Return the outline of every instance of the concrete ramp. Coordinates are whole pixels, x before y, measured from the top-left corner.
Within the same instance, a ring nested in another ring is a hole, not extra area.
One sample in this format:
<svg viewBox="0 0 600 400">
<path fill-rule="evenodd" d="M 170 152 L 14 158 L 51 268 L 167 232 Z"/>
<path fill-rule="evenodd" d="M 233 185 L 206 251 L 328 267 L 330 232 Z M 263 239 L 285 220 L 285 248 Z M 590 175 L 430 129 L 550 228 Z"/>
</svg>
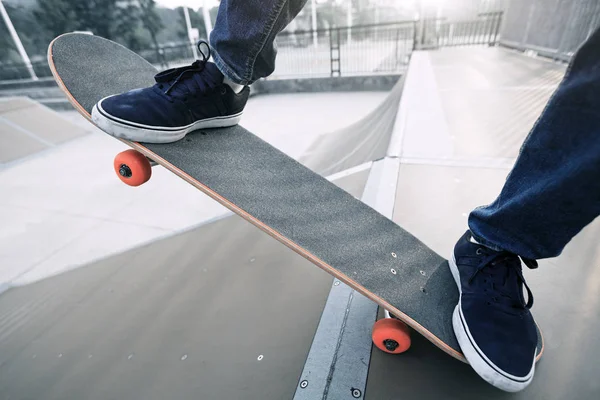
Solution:
<svg viewBox="0 0 600 400">
<path fill-rule="evenodd" d="M 67 120 L 54 111 L 26 97 L 0 98 L 0 166 L 34 154 L 62 143 L 85 135 L 86 131 Z"/>
<path fill-rule="evenodd" d="M 401 131 L 396 152 L 401 163 L 393 219 L 440 254 L 449 257 L 457 239 L 466 231 L 468 214 L 476 207 L 492 202 L 499 193 L 517 155 L 520 146 L 565 72 L 566 65 L 500 48 L 446 48 L 436 52 L 415 52 L 411 60 L 402 101 Z M 600 245 L 600 219 L 596 219 L 574 238 L 560 257 L 540 261 L 539 269 L 523 271 L 536 299 L 532 311 L 544 335 L 546 348 L 543 358 L 536 366 L 536 375 L 528 389 L 514 394 L 501 392 L 486 383 L 474 373 L 468 365 L 455 362 L 418 335 L 413 335 L 412 349 L 397 358 L 375 350 L 371 358 L 366 399 L 454 399 L 469 400 L 492 399 L 600 399 L 600 346 L 597 339 L 600 328 Z"/>
<path fill-rule="evenodd" d="M 337 131 L 324 134 L 315 140 L 304 156 L 299 160 L 304 164 L 321 175 L 328 176 L 368 162 L 380 159 L 385 155 L 393 131 L 400 100 L 403 91 L 404 79 L 400 78 L 383 102 L 375 109 L 361 120 Z"/>
<path fill-rule="evenodd" d="M 311 389 L 316 377 L 301 375 L 332 283 L 331 277 L 274 240 L 237 217 L 227 217 L 150 244 L 102 259 L 88 266 L 5 292 L 0 298 L 0 399 L 245 399 L 291 399 L 304 378 Z M 379 163 L 396 165 L 394 186 L 393 220 L 444 256 L 467 227 L 466 217 L 473 208 L 490 201 L 498 194 L 525 136 L 564 72 L 564 66 L 498 48 L 456 49 L 414 53 L 404 89 L 397 86 L 381 107 L 354 125 L 317 139 L 302 160 L 325 176 L 366 164 L 335 182 L 355 196 L 359 196 Z M 369 369 L 365 390 L 358 399 L 599 399 L 600 395 L 597 334 L 599 326 L 600 219 L 581 232 L 558 259 L 543 261 L 537 271 L 524 271 L 536 298 L 533 312 L 541 326 L 547 346 L 531 387 L 517 394 L 502 393 L 481 380 L 469 367 L 448 356 L 415 333 L 411 350 L 396 357 L 376 350 L 355 364 Z M 139 209 L 138 221 L 147 222 L 148 215 L 162 214 L 164 229 L 179 217 L 191 218 L 189 210 L 205 207 L 196 197 L 189 201 L 165 181 L 155 190 L 138 191 L 122 214 L 131 220 L 131 210 Z M 111 220 L 109 211 L 94 218 L 105 230 L 115 233 L 111 248 L 137 232 Z M 49 239 L 32 244 L 23 236 L 22 251 L 31 253 L 53 245 L 51 236 L 70 235 L 62 221 L 43 231 Z M 344 364 L 365 349 L 340 346 L 339 361 L 328 378 L 342 380 L 350 369 Z M 5 220 L 19 212 L 33 225 L 36 216 L 22 206 L 32 195 L 25 193 L 1 216 Z M 69 205 L 72 213 L 78 205 L 109 203 L 94 192 Z M 343 325 L 349 336 L 372 329 L 370 324 Z M 333 400 L 354 398 L 350 390 L 343 396 L 331 391 L 318 398 Z M 107 175 L 106 182 L 99 176 L 93 185 L 110 187 L 113 177 Z M 157 213 L 164 204 L 178 204 L 177 210 Z M 172 196 L 161 202 L 158 196 L 168 189 Z M 36 167 L 18 176 L 34 176 Z M 402 102 L 397 116 L 392 103 Z M 350 315 L 344 304 L 337 312 Z M 385 156 L 382 162 L 367 163 Z M 86 229 L 99 230 L 91 223 Z"/>
<path fill-rule="evenodd" d="M 23 285 L 81 266 L 154 240 L 178 233 L 227 214 L 227 210 L 219 204 L 163 168 L 154 168 L 151 181 L 140 187 L 132 188 L 122 184 L 115 176 L 112 167 L 114 156 L 129 147 L 98 130 L 75 111 L 58 115 L 70 121 L 72 130 L 91 133 L 84 137 L 58 145 L 1 168 L 0 177 L 0 286 Z M 248 103 L 243 125 L 292 157 L 297 158 L 303 154 L 319 132 L 332 130 L 349 122 L 343 115 L 349 111 L 353 122 L 360 120 L 372 110 L 386 97 L 386 93 L 339 93 L 257 96 Z M 297 118 L 296 109 L 301 109 L 315 118 Z"/>
<path fill-rule="evenodd" d="M 235 215 L 165 239 L 100 260 L 88 266 L 5 292 L 0 301 L 0 399 L 137 399 L 152 400 L 205 399 L 210 400 L 291 399 L 313 338 L 332 280 L 330 276 L 268 235 Z M 351 194 L 361 196 L 369 171 L 363 171 L 335 182 Z"/>
</svg>

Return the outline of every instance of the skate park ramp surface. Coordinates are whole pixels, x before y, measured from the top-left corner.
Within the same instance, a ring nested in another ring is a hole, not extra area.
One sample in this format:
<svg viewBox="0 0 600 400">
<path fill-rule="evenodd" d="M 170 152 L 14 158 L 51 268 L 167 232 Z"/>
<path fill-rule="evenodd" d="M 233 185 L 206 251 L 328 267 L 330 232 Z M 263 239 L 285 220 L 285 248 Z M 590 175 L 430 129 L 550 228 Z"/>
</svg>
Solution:
<svg viewBox="0 0 600 400">
<path fill-rule="evenodd" d="M 288 399 L 292 398 L 332 282 L 330 276 L 265 233 L 236 216 L 230 216 L 194 229 L 96 262 L 91 265 L 5 292 L 0 299 L 0 399 L 191 399 Z M 368 174 L 367 169 L 334 182 L 353 195 L 361 196 Z"/>
<path fill-rule="evenodd" d="M 0 399 L 252 399 L 291 399 L 294 393 L 332 282 L 331 277 L 237 216 L 219 219 L 175 236 L 96 261 L 91 265 L 3 293 L 0 300 Z M 473 208 L 493 200 L 504 183 L 523 140 L 565 71 L 565 66 L 500 48 L 459 48 L 430 52 L 417 52 L 411 61 L 422 63 L 415 81 L 406 80 L 401 99 L 410 110 L 403 118 L 394 220 L 441 255 L 448 255 L 457 238 L 465 231 L 468 214 Z M 531 386 L 516 395 L 502 392 L 485 383 L 466 365 L 451 358 L 420 336 L 413 333 L 411 350 L 397 357 L 372 350 L 365 399 L 473 399 L 587 400 L 600 398 L 600 350 L 596 338 L 600 327 L 598 291 L 600 284 L 600 219 L 584 229 L 557 259 L 542 260 L 537 271 L 523 271 L 535 297 L 533 311 L 545 337 L 546 349 Z M 321 146 L 311 145 L 315 168 L 334 172 L 345 154 L 322 137 Z M 334 181 L 355 196 L 360 196 L 370 170 L 366 169 Z M 346 165 L 359 165 L 380 155 L 377 144 L 367 154 Z M 339 140 L 338 145 L 360 153 L 362 147 Z"/>
<path fill-rule="evenodd" d="M 0 98 L 0 168 L 9 163 L 37 153 L 68 141 L 85 135 L 86 131 L 71 123 L 60 116 L 60 114 L 26 97 L 11 97 L 7 98 Z"/>
<path fill-rule="evenodd" d="M 504 160 L 510 165 L 518 155 L 520 146 L 564 74 L 566 65 L 545 59 L 530 57 L 501 47 L 472 47 L 468 48 L 448 48 L 435 52 L 416 52 L 411 59 L 411 64 L 418 64 L 419 68 L 409 71 L 418 78 L 411 79 L 404 91 L 410 91 L 410 101 L 405 108 L 402 126 L 401 156 L 411 162 L 439 163 L 463 160 L 471 164 L 479 161 L 482 167 L 488 167 Z"/>
<path fill-rule="evenodd" d="M 305 165 L 323 176 L 331 175 L 368 162 L 380 159 L 385 156 L 393 130 L 405 80 L 401 76 L 384 101 L 375 109 L 362 119 L 348 126 L 333 132 L 323 134 L 314 141 L 300 160 Z"/>
<path fill-rule="evenodd" d="M 94 261 L 151 241 L 191 229 L 207 221 L 229 214 L 227 209 L 163 168 L 153 168 L 152 180 L 142 187 L 132 188 L 124 185 L 115 177 L 112 165 L 114 156 L 129 147 L 98 130 L 75 111 L 58 114 L 80 130 L 89 134 L 8 164 L 0 172 L 0 288 L 28 284 L 65 271 L 84 266 Z M 362 119 L 386 98 L 387 92 L 353 92 L 355 93 L 281 94 L 252 97 L 247 106 L 243 121 L 244 126 L 295 159 L 301 156 L 320 132 L 331 131 Z M 307 114 L 298 114 L 299 108 Z"/>
<path fill-rule="evenodd" d="M 110 255 L 78 269 L 51 271 L 60 274 L 41 280 L 45 275 L 32 270 L 20 278 L 22 283 L 35 282 L 7 290 L 0 297 L 0 398 L 89 399 L 123 398 L 134 399 L 275 399 L 292 398 L 332 282 L 331 277 L 269 236 L 236 216 L 221 213 L 217 219 L 169 237 L 114 255 Z M 100 177 L 94 182 L 103 192 L 82 189 L 87 195 L 83 199 L 69 198 L 71 220 L 91 205 L 95 206 L 93 218 L 81 229 L 112 231 L 112 239 L 106 242 L 87 239 L 89 249 L 111 246 L 137 232 L 113 222 L 111 215 L 99 210 L 101 203 L 110 203 L 116 196 L 110 189 L 113 181 L 121 187 L 111 174 L 111 182 Z M 128 198 L 125 210 L 121 200 L 114 205 L 131 219 L 131 212 L 150 220 L 155 217 L 143 200 L 148 192 L 126 197 L 120 192 L 119 199 Z M 333 181 L 356 197 L 361 197 L 369 172 L 366 168 Z M 60 250 L 73 253 L 77 240 L 55 220 L 52 230 L 41 230 L 47 234 L 71 235 Z M 97 151 L 107 139 L 111 152 L 119 143 L 102 135 L 91 134 Z M 86 176 L 96 176 L 90 168 L 102 162 L 99 151 L 86 165 Z M 34 241 L 34 253 L 47 246 L 41 237 Z M 71 150 L 91 147 L 79 140 Z M 162 214 L 160 201 L 154 201 L 155 213 Z M 25 171 L 43 170 L 41 161 L 37 165 Z M 176 199 L 184 209 L 190 199 Z M 69 195 L 82 191 L 79 187 L 66 190 Z M 44 203 L 46 207 L 61 206 L 58 201 Z M 28 223 L 37 226 L 34 216 Z M 163 185 L 162 191 L 176 186 Z M 63 213 L 45 210 L 59 216 Z M 25 242 L 21 249 L 26 254 Z"/>
<path fill-rule="evenodd" d="M 419 63 L 415 82 L 409 68 L 403 100 L 409 100 L 410 111 L 407 115 L 400 158 L 401 162 L 393 219 L 441 255 L 448 257 L 457 239 L 466 231 L 468 213 L 476 207 L 491 203 L 500 191 L 518 153 L 519 148 L 564 74 L 567 66 L 502 48 L 451 48 L 415 54 L 410 61 Z M 484 382 L 465 364 L 455 362 L 418 335 L 412 335 L 413 343 L 409 351 L 399 357 L 373 351 L 365 399 L 450 399 L 473 400 L 487 399 L 586 400 L 600 398 L 600 345 L 597 339 L 600 328 L 600 219 L 596 219 L 574 238 L 559 257 L 540 261 L 539 269 L 522 271 L 534 295 L 533 313 L 543 332 L 546 349 L 530 386 L 521 392 L 513 394 L 501 392 Z M 418 89 L 418 97 L 413 96 L 413 89 Z M 439 120 L 447 122 L 445 131 L 442 125 Z"/>
</svg>

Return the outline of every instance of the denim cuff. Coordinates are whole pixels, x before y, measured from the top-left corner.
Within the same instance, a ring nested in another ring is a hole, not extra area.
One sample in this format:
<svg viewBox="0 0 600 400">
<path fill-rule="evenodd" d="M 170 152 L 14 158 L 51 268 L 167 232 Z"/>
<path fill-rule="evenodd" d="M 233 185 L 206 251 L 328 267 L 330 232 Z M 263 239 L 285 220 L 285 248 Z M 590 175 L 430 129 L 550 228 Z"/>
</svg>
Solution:
<svg viewBox="0 0 600 400">
<path fill-rule="evenodd" d="M 215 64 L 222 74 L 234 83 L 245 86 L 249 85 L 251 82 L 241 79 L 223 60 L 215 50 L 211 46 L 211 55 Z"/>
</svg>

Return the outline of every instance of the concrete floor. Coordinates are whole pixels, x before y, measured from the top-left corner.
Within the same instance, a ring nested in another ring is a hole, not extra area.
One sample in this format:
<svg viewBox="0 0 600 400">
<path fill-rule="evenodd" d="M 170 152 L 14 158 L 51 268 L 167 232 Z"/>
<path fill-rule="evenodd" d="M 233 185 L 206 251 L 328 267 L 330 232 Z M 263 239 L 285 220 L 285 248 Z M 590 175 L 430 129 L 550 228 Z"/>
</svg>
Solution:
<svg viewBox="0 0 600 400">
<path fill-rule="evenodd" d="M 203 399 L 283 399 L 292 397 L 331 285 L 331 277 L 263 232 L 235 215 L 185 233 L 116 255 L 79 269 L 5 292 L 0 300 L 0 399 Z M 336 182 L 356 197 L 361 195 L 369 171 L 364 171 Z"/>
<path fill-rule="evenodd" d="M 423 79 L 435 80 L 436 84 L 426 95 L 428 104 L 441 103 L 440 114 L 429 114 L 430 118 L 446 119 L 449 127 L 439 141 L 450 144 L 441 151 L 428 140 L 441 132 L 429 132 L 414 128 L 406 131 L 403 150 L 404 161 L 400 169 L 394 220 L 440 254 L 449 256 L 458 237 L 467 229 L 467 215 L 474 207 L 491 203 L 500 191 L 521 144 L 563 74 L 566 66 L 528 57 L 500 48 L 462 48 L 426 53 L 425 61 L 432 76 L 422 75 Z M 600 399 L 600 363 L 600 347 L 596 339 L 600 326 L 600 248 L 597 241 L 600 236 L 600 219 L 597 219 L 572 240 L 560 257 L 541 261 L 538 270 L 525 269 L 524 274 L 534 294 L 535 301 L 532 311 L 544 334 L 546 348 L 532 384 L 522 392 L 512 395 L 498 391 L 481 380 L 468 366 L 451 359 L 418 335 L 413 335 L 414 343 L 408 352 L 399 356 L 390 356 L 381 352 L 373 351 L 366 397 L 374 399 L 572 399 Z"/>
<path fill-rule="evenodd" d="M 229 214 L 225 208 L 162 168 L 154 168 L 152 180 L 142 187 L 132 188 L 124 185 L 116 178 L 112 169 L 112 160 L 117 153 L 126 149 L 124 145 L 97 130 L 73 110 L 60 115 L 52 114 L 54 119 L 65 117 L 64 124 L 79 132 L 87 133 L 82 138 L 42 151 L 33 156 L 0 169 L 0 233 L 0 288 L 30 283 L 54 275 L 150 241 L 192 228 L 209 220 Z M 250 99 L 241 124 L 293 157 L 300 158 L 316 138 L 358 121 L 375 108 L 387 95 L 383 92 L 361 92 L 357 93 L 328 93 L 258 96 Z M 42 123 L 45 115 L 35 115 Z"/>
<path fill-rule="evenodd" d="M 413 335 L 413 345 L 407 353 L 397 356 L 392 356 L 373 350 L 366 399 L 507 399 L 597 399 L 600 395 L 600 385 L 597 378 L 600 374 L 600 366 L 596 361 L 600 356 L 600 347 L 596 340 L 596 333 L 600 328 L 600 249 L 597 243 L 600 236 L 600 220 L 596 220 L 575 238 L 559 258 L 540 261 L 540 267 L 534 271 L 525 269 L 524 274 L 534 294 L 535 301 L 532 311 L 543 332 L 546 348 L 542 360 L 538 363 L 534 380 L 525 391 L 512 395 L 498 391 L 481 380 L 468 366 L 452 359 L 418 335 Z M 466 230 L 466 215 L 472 208 L 492 201 L 510 170 L 424 165 L 402 165 L 398 185 L 398 196 L 395 208 L 394 220 L 440 254 L 449 256 L 457 238 Z"/>
<path fill-rule="evenodd" d="M 33 157 L 39 152 L 49 149 L 66 142 L 80 137 L 86 134 L 86 129 L 80 128 L 76 125 L 66 121 L 51 110 L 36 102 L 25 97 L 0 98 L 0 170 L 24 159 Z"/>
<path fill-rule="evenodd" d="M 6 292 L 0 300 L 0 398 L 22 399 L 39 398 L 138 398 L 275 399 L 290 398 L 294 393 L 332 278 L 269 237 L 233 216 L 152 244 L 101 260 L 93 265 Z M 455 240 L 466 228 L 466 218 L 471 209 L 495 198 L 514 160 L 519 145 L 553 87 L 557 84 L 565 67 L 498 48 L 459 48 L 416 54 L 422 67 L 413 86 L 405 88 L 410 100 L 404 125 L 394 220 L 442 255 L 448 254 Z M 524 271 L 536 298 L 533 311 L 545 336 L 546 350 L 531 387 L 515 395 L 504 393 L 486 384 L 466 365 L 454 360 L 414 333 L 412 348 L 404 355 L 392 356 L 373 349 L 365 399 L 600 399 L 599 368 L 600 347 L 595 339 L 600 326 L 599 304 L 600 226 L 598 219 L 578 235 L 557 259 L 543 261 L 537 271 Z M 355 195 L 361 191 L 368 169 L 337 182 Z M 453 86 L 452 76 L 466 88 Z"/>
</svg>

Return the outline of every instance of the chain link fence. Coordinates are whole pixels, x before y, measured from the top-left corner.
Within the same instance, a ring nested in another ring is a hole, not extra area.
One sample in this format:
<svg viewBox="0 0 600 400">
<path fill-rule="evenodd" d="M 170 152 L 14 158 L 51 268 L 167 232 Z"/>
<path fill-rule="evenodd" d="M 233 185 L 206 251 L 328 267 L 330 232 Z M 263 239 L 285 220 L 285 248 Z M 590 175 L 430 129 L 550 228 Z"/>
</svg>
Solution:
<svg viewBox="0 0 600 400">
<path fill-rule="evenodd" d="M 456 21 L 452 20 L 449 21 L 443 18 L 437 19 L 425 19 L 421 25 L 421 37 L 419 41 L 423 48 L 434 48 L 450 46 L 481 45 L 491 45 L 497 43 L 503 12 L 480 13 L 478 18 L 473 20 Z"/>
<path fill-rule="evenodd" d="M 408 58 L 414 47 L 415 33 L 415 25 L 413 21 L 399 23 L 333 28 L 315 31 L 285 32 L 277 36 L 276 41 L 278 53 L 273 77 L 334 76 L 340 76 L 398 72 L 406 66 Z"/>
<path fill-rule="evenodd" d="M 335 27 L 313 31 L 284 32 L 278 35 L 275 43 L 278 50 L 275 70 L 270 78 L 341 76 L 373 74 L 386 74 L 400 72 L 406 67 L 411 53 L 415 48 L 428 48 L 444 46 L 488 44 L 496 44 L 502 13 L 480 14 L 478 20 L 464 21 L 446 21 L 442 19 L 415 21 L 345 27 Z M 190 64 L 194 59 L 194 45 L 187 43 L 181 43 L 138 51 L 141 56 L 161 70 Z M 22 63 L 0 63 L 0 80 L 17 80 L 30 78 L 27 66 Z M 32 64 L 38 78 L 51 77 L 51 72 L 45 59 L 39 57 Z"/>
<path fill-rule="evenodd" d="M 503 45 L 521 50 L 532 50 L 541 55 L 564 61 L 568 61 L 579 47 L 600 24 L 600 0 L 508 0 L 502 28 L 500 42 Z"/>
<path fill-rule="evenodd" d="M 23 63 L 11 62 L 0 62 L 0 81 L 5 80 L 17 80 L 30 79 L 31 77 L 29 69 L 27 65 Z M 52 76 L 49 66 L 46 60 L 41 60 L 37 61 L 32 61 L 31 64 L 38 78 L 48 77 Z"/>
</svg>

